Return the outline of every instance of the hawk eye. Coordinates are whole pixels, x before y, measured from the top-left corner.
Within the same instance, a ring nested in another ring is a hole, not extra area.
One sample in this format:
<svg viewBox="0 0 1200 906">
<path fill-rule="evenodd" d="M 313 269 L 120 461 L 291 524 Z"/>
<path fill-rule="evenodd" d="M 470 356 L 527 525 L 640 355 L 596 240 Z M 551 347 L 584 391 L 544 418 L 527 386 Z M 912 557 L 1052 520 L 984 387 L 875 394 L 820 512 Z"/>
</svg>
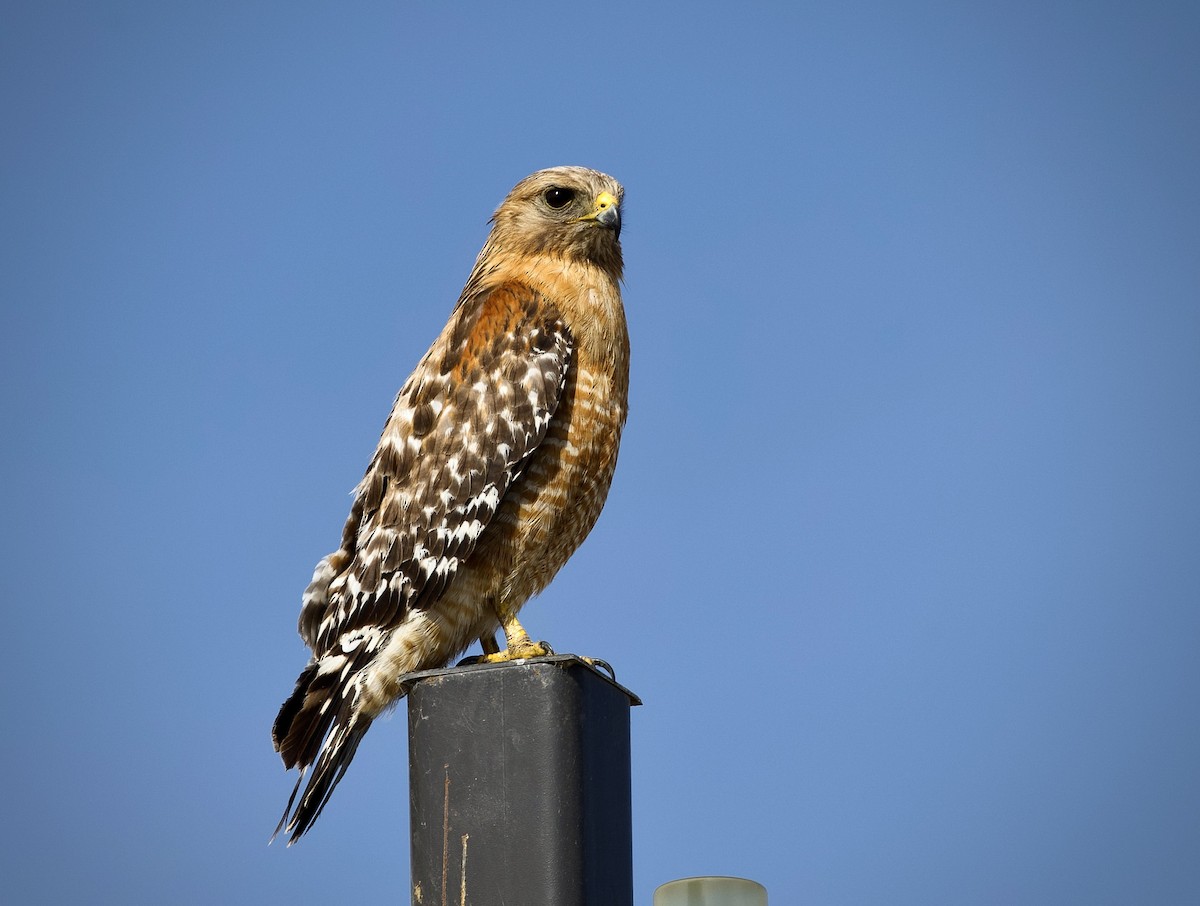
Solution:
<svg viewBox="0 0 1200 906">
<path fill-rule="evenodd" d="M 546 202 L 551 208 L 560 209 L 564 207 L 574 199 L 576 193 L 573 189 L 558 187 L 551 187 L 545 191 L 544 196 Z"/>
</svg>

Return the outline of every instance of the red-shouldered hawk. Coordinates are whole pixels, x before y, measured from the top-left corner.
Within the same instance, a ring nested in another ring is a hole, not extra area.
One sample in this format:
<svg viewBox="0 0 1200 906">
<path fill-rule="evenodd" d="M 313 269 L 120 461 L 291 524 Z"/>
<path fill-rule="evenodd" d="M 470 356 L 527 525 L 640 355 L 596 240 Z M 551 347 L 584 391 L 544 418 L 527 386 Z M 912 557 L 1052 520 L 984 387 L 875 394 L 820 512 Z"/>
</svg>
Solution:
<svg viewBox="0 0 1200 906">
<path fill-rule="evenodd" d="M 614 471 L 627 407 L 629 340 L 619 288 L 623 268 L 620 241 L 622 187 L 608 175 L 576 166 L 540 170 L 519 183 L 503 201 L 450 320 L 399 392 L 368 470 L 358 486 L 339 550 L 319 561 L 303 599 L 298 631 L 314 653 L 273 725 L 273 741 L 287 768 L 301 771 L 279 827 L 297 841 L 322 811 L 373 719 L 404 695 L 401 679 L 406 673 L 441 667 L 479 638 L 489 659 L 548 654 L 546 646 L 532 641 L 516 619 L 522 605 L 546 586 L 591 530 L 602 509 Z M 493 636 L 502 627 L 508 647 L 500 653 Z"/>
</svg>

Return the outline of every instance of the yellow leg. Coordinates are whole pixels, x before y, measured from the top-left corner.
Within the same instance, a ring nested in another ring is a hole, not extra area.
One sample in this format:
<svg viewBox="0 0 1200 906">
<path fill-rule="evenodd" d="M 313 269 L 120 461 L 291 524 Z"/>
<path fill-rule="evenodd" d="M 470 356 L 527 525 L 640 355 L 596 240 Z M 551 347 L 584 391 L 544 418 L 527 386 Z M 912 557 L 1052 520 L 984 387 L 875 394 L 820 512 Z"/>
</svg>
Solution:
<svg viewBox="0 0 1200 906">
<path fill-rule="evenodd" d="M 552 655 L 553 651 L 545 642 L 533 642 L 525 630 L 518 621 L 515 614 L 498 613 L 500 622 L 506 638 L 506 650 L 488 652 L 485 644 L 485 654 L 480 658 L 481 662 L 492 663 L 518 659 L 540 657 Z"/>
</svg>

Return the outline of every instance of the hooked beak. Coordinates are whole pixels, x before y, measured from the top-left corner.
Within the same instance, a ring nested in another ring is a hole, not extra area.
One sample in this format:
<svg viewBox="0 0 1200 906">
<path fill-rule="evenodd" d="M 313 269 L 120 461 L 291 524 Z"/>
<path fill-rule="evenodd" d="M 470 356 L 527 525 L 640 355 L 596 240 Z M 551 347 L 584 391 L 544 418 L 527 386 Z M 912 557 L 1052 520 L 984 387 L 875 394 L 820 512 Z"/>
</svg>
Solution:
<svg viewBox="0 0 1200 906">
<path fill-rule="evenodd" d="M 621 226 L 621 220 L 618 201 L 610 192 L 603 192 L 596 198 L 593 209 L 590 213 L 579 218 L 579 221 L 593 221 L 606 228 L 613 230 L 617 237 L 619 237 Z"/>
</svg>

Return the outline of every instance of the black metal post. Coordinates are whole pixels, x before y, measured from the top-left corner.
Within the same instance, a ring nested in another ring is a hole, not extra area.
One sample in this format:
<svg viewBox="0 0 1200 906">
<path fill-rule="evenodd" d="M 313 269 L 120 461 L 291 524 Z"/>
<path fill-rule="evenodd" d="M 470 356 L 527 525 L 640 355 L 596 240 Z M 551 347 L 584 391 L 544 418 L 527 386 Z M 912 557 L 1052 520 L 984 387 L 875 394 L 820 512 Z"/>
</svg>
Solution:
<svg viewBox="0 0 1200 906">
<path fill-rule="evenodd" d="M 606 675 L 571 654 L 491 665 L 470 666 L 413 674 L 408 700 L 410 755 L 412 904 L 419 906 L 627 906 L 633 905 L 629 709 L 641 701 Z"/>
</svg>

